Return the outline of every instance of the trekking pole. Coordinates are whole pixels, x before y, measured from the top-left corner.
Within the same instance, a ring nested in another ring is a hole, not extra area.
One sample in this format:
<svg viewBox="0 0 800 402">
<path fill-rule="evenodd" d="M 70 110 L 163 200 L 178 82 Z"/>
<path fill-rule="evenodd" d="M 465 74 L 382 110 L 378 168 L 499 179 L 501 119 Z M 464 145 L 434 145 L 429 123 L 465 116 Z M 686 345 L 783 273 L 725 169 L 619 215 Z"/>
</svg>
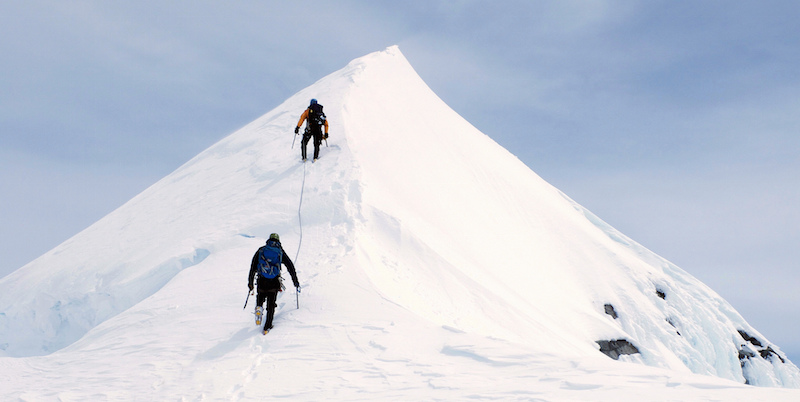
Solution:
<svg viewBox="0 0 800 402">
<path fill-rule="evenodd" d="M 245 304 L 243 308 L 244 309 L 246 309 L 247 304 L 249 300 L 249 298 L 252 293 L 252 291 L 248 291 L 248 293 Z"/>
<path fill-rule="evenodd" d="M 296 291 L 296 295 L 297 309 L 299 309 L 299 292 Z"/>
</svg>

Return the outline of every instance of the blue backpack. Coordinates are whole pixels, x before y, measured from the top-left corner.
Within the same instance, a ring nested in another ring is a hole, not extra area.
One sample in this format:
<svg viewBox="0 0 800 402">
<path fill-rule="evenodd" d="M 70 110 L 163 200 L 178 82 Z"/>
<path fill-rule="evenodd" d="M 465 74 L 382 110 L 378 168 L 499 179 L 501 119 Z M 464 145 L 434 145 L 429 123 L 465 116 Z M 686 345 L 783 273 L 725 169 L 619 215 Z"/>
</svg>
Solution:
<svg viewBox="0 0 800 402">
<path fill-rule="evenodd" d="M 282 250 L 279 243 L 273 240 L 269 240 L 260 250 L 258 268 L 259 272 L 263 277 L 271 279 L 280 276 L 280 268 L 282 260 Z"/>
</svg>

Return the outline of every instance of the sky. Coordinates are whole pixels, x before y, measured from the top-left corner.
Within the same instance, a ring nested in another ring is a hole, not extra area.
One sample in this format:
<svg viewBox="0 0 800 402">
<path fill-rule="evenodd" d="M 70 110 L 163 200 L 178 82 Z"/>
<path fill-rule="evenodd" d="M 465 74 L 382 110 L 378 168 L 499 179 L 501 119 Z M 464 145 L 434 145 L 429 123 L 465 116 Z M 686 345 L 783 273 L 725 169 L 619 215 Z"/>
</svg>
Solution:
<svg viewBox="0 0 800 402">
<path fill-rule="evenodd" d="M 94 1 L 0 1 L 0 189 L 0 277 L 18 269 L 103 217 L 214 143 L 279 105 L 283 100 L 358 57 L 396 44 L 430 87 L 457 112 L 556 187 L 625 234 L 694 275 L 729 301 L 751 324 L 798 363 L 800 356 L 800 294 L 797 290 L 800 255 L 800 112 L 800 30 L 796 29 L 800 5 L 792 1 L 639 1 L 397 1 L 283 2 L 140 1 L 131 4 Z"/>
</svg>

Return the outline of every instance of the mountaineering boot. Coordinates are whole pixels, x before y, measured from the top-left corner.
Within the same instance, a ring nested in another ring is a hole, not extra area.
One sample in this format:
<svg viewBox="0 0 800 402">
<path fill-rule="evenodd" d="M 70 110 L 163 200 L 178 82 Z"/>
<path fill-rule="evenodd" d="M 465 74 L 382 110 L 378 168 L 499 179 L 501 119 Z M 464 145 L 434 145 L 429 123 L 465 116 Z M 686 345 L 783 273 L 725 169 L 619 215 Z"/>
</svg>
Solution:
<svg viewBox="0 0 800 402">
<path fill-rule="evenodd" d="M 255 319 L 256 325 L 261 325 L 263 313 L 263 307 L 261 306 L 257 306 L 255 312 Z"/>
<path fill-rule="evenodd" d="M 272 326 L 268 327 L 268 328 L 266 327 L 264 328 L 262 334 L 265 335 L 272 329 Z"/>
</svg>

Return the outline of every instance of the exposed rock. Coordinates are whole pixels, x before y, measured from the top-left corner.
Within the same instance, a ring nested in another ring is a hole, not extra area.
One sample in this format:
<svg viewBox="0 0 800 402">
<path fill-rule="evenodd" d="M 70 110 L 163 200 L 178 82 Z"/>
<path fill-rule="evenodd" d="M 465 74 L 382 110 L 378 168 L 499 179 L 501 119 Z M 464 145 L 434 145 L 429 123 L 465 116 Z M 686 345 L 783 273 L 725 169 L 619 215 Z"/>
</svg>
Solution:
<svg viewBox="0 0 800 402">
<path fill-rule="evenodd" d="M 745 378 L 745 384 L 751 384 L 749 371 L 747 367 L 749 360 L 756 357 L 757 355 L 775 365 L 776 362 L 773 357 L 777 357 L 781 363 L 786 363 L 786 360 L 781 356 L 770 346 L 764 348 L 762 342 L 756 338 L 750 335 L 745 330 L 737 330 L 740 335 L 747 343 L 741 344 L 738 352 L 738 356 L 742 369 L 742 373 Z"/>
<path fill-rule="evenodd" d="M 745 346 L 742 349 L 738 350 L 738 357 L 740 361 L 741 366 L 744 367 L 745 361 L 745 360 L 750 358 L 755 357 L 755 353 L 751 350 Z"/>
<path fill-rule="evenodd" d="M 600 347 L 600 351 L 607 355 L 613 359 L 618 360 L 620 355 L 628 355 L 641 353 L 636 347 L 625 339 L 619 339 L 617 340 L 604 340 L 596 341 Z"/>
<path fill-rule="evenodd" d="M 672 327 L 676 329 L 676 333 L 680 336 L 681 334 L 679 330 L 677 330 L 677 328 L 675 324 L 673 322 L 671 318 L 667 318 L 666 320 Z"/>
<path fill-rule="evenodd" d="M 763 349 L 759 351 L 760 356 L 765 359 L 770 360 L 770 356 L 775 356 L 783 363 L 785 363 L 785 359 L 778 354 L 775 350 L 770 347 L 772 346 L 769 346 L 765 349 Z"/>
<path fill-rule="evenodd" d="M 656 294 L 661 298 L 665 300 L 666 299 L 666 295 L 664 291 L 658 288 L 656 288 Z"/>
<path fill-rule="evenodd" d="M 742 337 L 745 341 L 749 342 L 754 345 L 759 347 L 763 346 L 761 342 L 756 338 L 751 336 L 746 332 L 743 330 L 738 330 L 738 332 Z"/>
<path fill-rule="evenodd" d="M 615 319 L 619 318 L 618 317 L 618 315 L 615 310 L 612 304 L 606 304 L 604 305 L 605 313 L 611 316 Z"/>
</svg>

